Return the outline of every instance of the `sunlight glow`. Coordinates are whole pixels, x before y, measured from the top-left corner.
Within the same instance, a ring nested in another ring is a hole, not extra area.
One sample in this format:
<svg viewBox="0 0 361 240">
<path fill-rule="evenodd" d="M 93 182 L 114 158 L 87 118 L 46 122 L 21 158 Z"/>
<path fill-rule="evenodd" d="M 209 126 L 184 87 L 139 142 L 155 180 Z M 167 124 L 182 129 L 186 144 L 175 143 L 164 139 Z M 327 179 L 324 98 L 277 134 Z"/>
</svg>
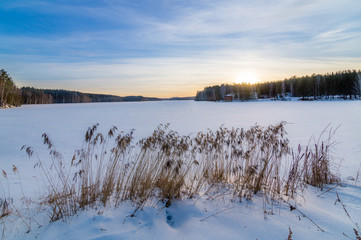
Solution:
<svg viewBox="0 0 361 240">
<path fill-rule="evenodd" d="M 254 84 L 258 82 L 259 82 L 259 80 L 256 74 L 250 71 L 242 71 L 237 74 L 234 81 L 236 83 L 247 83 Z"/>
</svg>

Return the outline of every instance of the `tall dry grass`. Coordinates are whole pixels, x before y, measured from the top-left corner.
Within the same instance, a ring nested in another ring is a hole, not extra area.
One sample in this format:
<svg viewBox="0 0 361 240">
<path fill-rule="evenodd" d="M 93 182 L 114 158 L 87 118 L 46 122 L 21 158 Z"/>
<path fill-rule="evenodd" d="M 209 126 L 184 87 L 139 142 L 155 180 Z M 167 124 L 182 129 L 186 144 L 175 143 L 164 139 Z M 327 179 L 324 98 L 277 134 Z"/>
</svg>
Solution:
<svg viewBox="0 0 361 240">
<path fill-rule="evenodd" d="M 112 127 L 106 135 L 98 132 L 98 123 L 86 130 L 83 147 L 76 151 L 70 164 L 65 163 L 47 135 L 43 134 L 43 141 L 49 151 L 50 161 L 46 162 L 38 158 L 37 166 L 41 170 L 47 191 L 42 203 L 48 210 L 50 221 L 64 219 L 77 213 L 81 209 L 94 206 L 98 204 L 115 206 L 128 199 L 136 204 L 135 212 L 148 203 L 162 201 L 167 208 L 175 200 L 186 198 L 193 198 L 202 194 L 208 194 L 218 189 L 226 189 L 240 200 L 250 200 L 256 194 L 262 194 L 266 199 L 277 200 L 285 195 L 292 197 L 301 192 L 308 183 L 321 188 L 335 179 L 330 170 L 330 161 L 331 133 L 326 141 L 319 141 L 310 147 L 300 147 L 295 151 L 290 148 L 284 122 L 264 128 L 257 125 L 249 129 L 235 128 L 229 129 L 222 127 L 215 131 L 200 132 L 193 137 L 181 135 L 169 129 L 169 125 L 161 125 L 148 137 L 133 144 L 133 130 L 128 133 L 119 132 L 116 127 Z M 36 154 L 32 147 L 23 147 L 29 156 Z"/>
<path fill-rule="evenodd" d="M 299 144 L 296 151 L 292 150 L 292 154 L 291 163 L 288 168 L 289 170 L 284 187 L 284 194 L 293 198 L 295 193 L 299 191 L 303 191 L 307 184 L 320 188 L 322 191 L 323 189 L 324 185 L 340 181 L 337 175 L 331 171 L 332 157 L 332 153 L 335 143 L 333 139 L 337 128 L 333 129 L 327 126 L 320 135 L 318 140 L 311 138 L 307 146 L 303 147 Z"/>
</svg>

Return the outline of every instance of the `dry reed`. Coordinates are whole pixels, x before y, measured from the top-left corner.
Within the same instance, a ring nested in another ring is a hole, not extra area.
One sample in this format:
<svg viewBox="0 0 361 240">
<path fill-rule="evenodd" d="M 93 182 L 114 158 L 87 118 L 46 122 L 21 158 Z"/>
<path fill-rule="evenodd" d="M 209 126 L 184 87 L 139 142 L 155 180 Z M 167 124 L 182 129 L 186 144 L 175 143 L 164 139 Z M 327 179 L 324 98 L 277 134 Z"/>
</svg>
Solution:
<svg viewBox="0 0 361 240">
<path fill-rule="evenodd" d="M 46 163 L 38 158 L 37 166 L 41 169 L 47 192 L 42 204 L 47 206 L 50 221 L 64 219 L 75 214 L 79 210 L 99 204 L 116 206 L 124 201 L 130 200 L 136 204 L 135 212 L 150 202 L 163 201 L 166 207 L 170 206 L 174 200 L 185 198 L 193 198 L 203 193 L 214 199 L 228 191 L 240 200 L 245 199 L 249 200 L 257 193 L 272 201 L 278 200 L 285 195 L 292 197 L 303 190 L 307 183 L 321 188 L 335 179 L 330 172 L 330 158 L 331 134 L 326 142 L 319 140 L 313 147 L 299 148 L 295 152 L 289 147 L 284 121 L 279 124 L 263 128 L 257 125 L 247 130 L 236 128 L 229 129 L 222 127 L 215 131 L 199 132 L 195 137 L 183 136 L 169 129 L 169 125 L 160 125 L 152 135 L 133 144 L 133 130 L 128 133 L 119 132 L 116 127 L 112 127 L 106 136 L 98 132 L 98 123 L 87 129 L 82 149 L 76 151 L 70 164 L 64 163 L 62 156 L 56 150 L 47 134 L 43 134 L 43 142 L 49 150 L 50 162 Z M 37 154 L 31 147 L 23 146 L 29 157 Z M 221 193 L 216 189 L 227 189 Z M 287 166 L 284 162 L 291 162 Z"/>
</svg>

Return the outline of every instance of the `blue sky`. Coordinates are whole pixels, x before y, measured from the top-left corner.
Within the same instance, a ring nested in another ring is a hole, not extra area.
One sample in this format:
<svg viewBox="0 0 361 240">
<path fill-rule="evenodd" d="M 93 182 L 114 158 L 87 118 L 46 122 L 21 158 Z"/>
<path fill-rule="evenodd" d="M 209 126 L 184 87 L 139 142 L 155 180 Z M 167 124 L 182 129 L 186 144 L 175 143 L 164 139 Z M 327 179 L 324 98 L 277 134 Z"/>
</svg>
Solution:
<svg viewBox="0 0 361 240">
<path fill-rule="evenodd" d="M 252 76 L 260 81 L 278 80 L 295 75 L 330 72 L 345 69 L 361 69 L 361 0 L 355 0 L 255 0 L 251 1 L 239 0 L 200 0 L 196 1 L 136 0 L 91 0 L 85 1 L 71 0 L 1 0 L 0 9 L 0 67 L 8 71 L 19 86 L 32 86 L 42 88 L 56 88 L 121 95 L 139 95 L 165 97 L 174 96 L 191 96 L 208 85 L 241 81 L 240 76 Z"/>
</svg>

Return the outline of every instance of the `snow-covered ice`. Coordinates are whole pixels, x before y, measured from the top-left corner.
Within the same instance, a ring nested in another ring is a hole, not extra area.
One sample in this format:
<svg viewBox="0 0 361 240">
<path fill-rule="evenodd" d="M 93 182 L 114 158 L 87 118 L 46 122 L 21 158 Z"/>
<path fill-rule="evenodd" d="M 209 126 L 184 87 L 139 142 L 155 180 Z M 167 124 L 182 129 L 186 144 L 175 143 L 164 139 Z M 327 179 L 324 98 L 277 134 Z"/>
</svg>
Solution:
<svg viewBox="0 0 361 240">
<path fill-rule="evenodd" d="M 30 233 L 26 234 L 23 225 L 7 225 L 4 231 L 5 237 L 20 239 L 65 239 L 246 239 L 287 239 L 290 226 L 293 232 L 293 239 L 347 239 L 343 233 L 355 240 L 353 228 L 357 228 L 347 216 L 336 196 L 336 190 L 354 222 L 361 224 L 361 192 L 358 182 L 346 179 L 351 176 L 355 179 L 361 163 L 361 101 L 285 102 L 247 102 L 237 103 L 178 101 L 157 102 L 106 103 L 43 105 L 27 105 L 17 108 L 0 110 L 0 168 L 9 173 L 8 182 L 1 180 L 6 190 L 8 184 L 14 199 L 22 195 L 19 185 L 20 179 L 26 196 L 35 196 L 41 193 L 41 188 L 34 165 L 37 159 L 28 157 L 20 148 L 25 144 L 33 146 L 41 158 L 46 159 L 48 154 L 42 143 L 41 136 L 45 131 L 50 136 L 59 152 L 70 161 L 75 149 L 81 148 L 84 135 L 87 128 L 95 123 L 99 123 L 102 130 L 107 131 L 113 124 L 125 132 L 135 128 L 135 135 L 137 139 L 148 136 L 160 123 L 170 123 L 170 128 L 182 134 L 190 134 L 209 129 L 217 129 L 222 125 L 226 127 L 240 127 L 247 128 L 257 123 L 262 126 L 287 121 L 286 130 L 292 146 L 299 144 L 307 144 L 311 136 L 318 137 L 327 125 L 337 129 L 334 140 L 338 142 L 334 152 L 335 162 L 339 163 L 342 158 L 342 166 L 339 170 L 343 184 L 317 198 L 321 191 L 310 186 L 303 197 L 297 200 L 298 208 L 326 231 L 322 233 L 313 223 L 296 211 L 289 211 L 287 205 L 275 206 L 272 213 L 264 214 L 262 198 L 256 198 L 251 202 L 231 202 L 226 195 L 211 201 L 202 198 L 195 203 L 194 199 L 182 200 L 163 210 L 160 206 L 148 207 L 137 213 L 135 217 L 129 217 L 134 207 L 129 203 L 123 203 L 116 209 L 102 207 L 81 212 L 66 222 L 43 223 L 41 228 L 34 227 Z M 11 172 L 13 163 L 18 167 L 21 178 Z M 0 234 L 3 226 L 0 221 Z M 221 213 L 208 217 L 221 211 Z M 0 192 L 0 197 L 5 193 Z"/>
</svg>

